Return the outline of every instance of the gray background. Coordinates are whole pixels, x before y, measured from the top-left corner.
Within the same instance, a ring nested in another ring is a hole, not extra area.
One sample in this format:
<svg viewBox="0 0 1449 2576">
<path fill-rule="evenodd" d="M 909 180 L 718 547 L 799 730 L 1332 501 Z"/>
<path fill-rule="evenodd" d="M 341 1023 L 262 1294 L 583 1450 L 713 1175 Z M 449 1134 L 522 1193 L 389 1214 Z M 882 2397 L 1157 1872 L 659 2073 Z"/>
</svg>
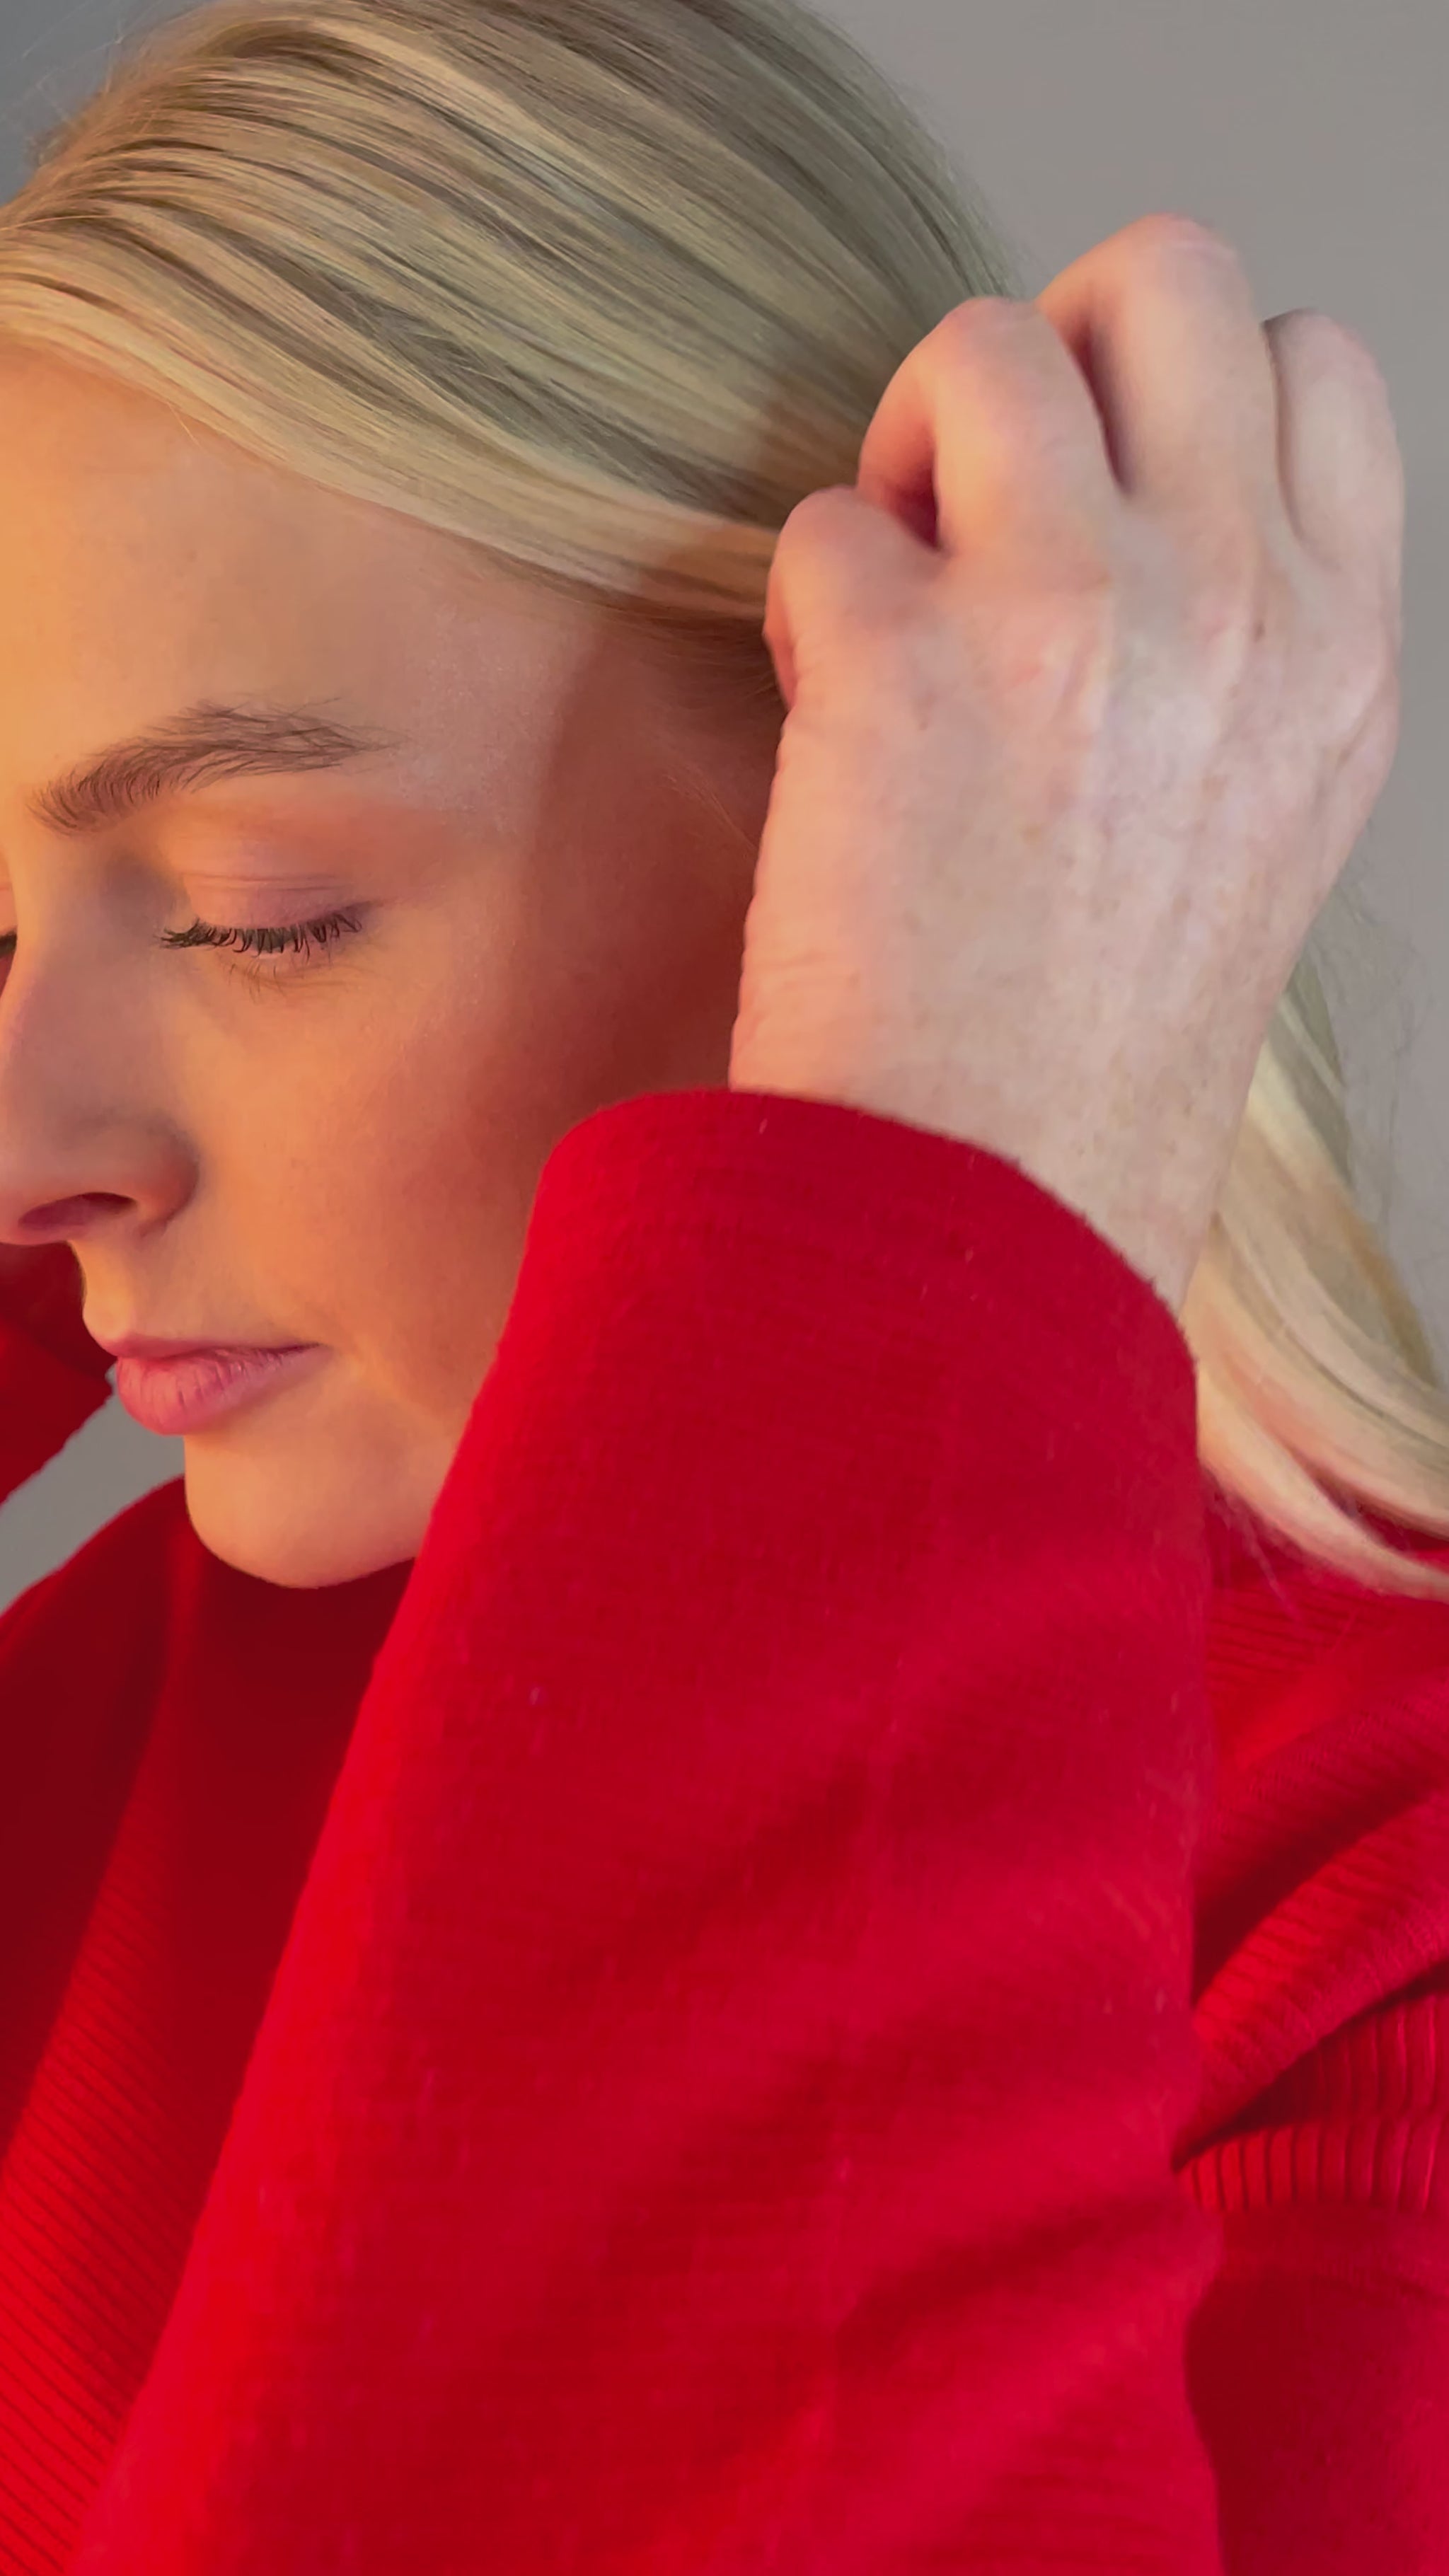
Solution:
<svg viewBox="0 0 1449 2576">
<path fill-rule="evenodd" d="M 1415 1291 L 1441 1355 L 1449 1356 L 1449 1034 L 1442 1005 L 1449 964 L 1445 711 L 1449 682 L 1449 292 L 1449 160 L 1442 135 L 1449 98 L 1449 8 L 1435 0 L 1094 0 L 827 0 L 831 15 L 873 54 L 970 171 L 1019 256 L 1032 294 L 1083 251 L 1147 211 L 1173 210 L 1219 225 L 1243 253 L 1262 318 L 1305 305 L 1330 311 L 1368 340 L 1392 393 L 1409 481 L 1404 730 L 1397 768 L 1350 870 L 1350 882 L 1382 928 L 1362 955 L 1350 947 L 1337 1011 L 1358 1130 L 1394 1167 L 1392 1186 L 1364 1191 Z M 132 1499 L 181 1473 L 183 1444 L 146 1435 L 113 1402 L 0 1511 L 0 1608 L 58 1564 Z M 25 135 L 95 86 L 119 34 L 168 12 L 112 0 L 0 0 L 0 195 L 20 184 Z"/>
</svg>

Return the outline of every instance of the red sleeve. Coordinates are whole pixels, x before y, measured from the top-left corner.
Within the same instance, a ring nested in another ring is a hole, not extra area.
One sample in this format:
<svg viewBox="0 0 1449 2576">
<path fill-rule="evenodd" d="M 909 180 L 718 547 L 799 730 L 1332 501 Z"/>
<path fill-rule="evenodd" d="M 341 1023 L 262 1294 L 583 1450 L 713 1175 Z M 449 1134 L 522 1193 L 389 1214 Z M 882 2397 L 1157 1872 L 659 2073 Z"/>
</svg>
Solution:
<svg viewBox="0 0 1449 2576">
<path fill-rule="evenodd" d="M 78 1266 L 68 1245 L 62 1244 L 32 1250 L 0 1245 L 0 1503 L 41 1469 L 112 1396 L 106 1376 L 114 1361 L 88 1334 L 82 1320 L 83 1287 Z"/>
<path fill-rule="evenodd" d="M 569 1132 L 544 1171 L 508 1323 L 364 1703 L 178 2301 L 74 2576 L 291 2576 L 342 2565 L 361 2576 L 934 2576 L 945 2568 L 1028 2576 L 1222 2576 L 1213 2477 L 1187 2398 L 1184 2339 L 1222 2243 L 1172 2171 L 1201 2077 L 1190 2009 L 1193 1864 L 1212 1786 L 1204 1662 L 1209 1585 L 1190 1352 L 1167 1306 L 1074 1212 L 994 1155 L 854 1110 L 703 1090 L 625 1101 Z"/>
</svg>

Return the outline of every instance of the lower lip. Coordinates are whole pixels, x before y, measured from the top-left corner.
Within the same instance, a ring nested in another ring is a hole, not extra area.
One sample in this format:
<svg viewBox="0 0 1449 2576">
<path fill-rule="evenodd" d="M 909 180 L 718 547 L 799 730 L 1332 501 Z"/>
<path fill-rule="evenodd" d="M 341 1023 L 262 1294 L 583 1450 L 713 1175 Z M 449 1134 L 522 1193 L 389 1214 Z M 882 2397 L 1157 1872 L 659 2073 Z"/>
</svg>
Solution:
<svg viewBox="0 0 1449 2576">
<path fill-rule="evenodd" d="M 254 1402 L 284 1384 L 292 1383 L 325 1355 L 323 1346 L 303 1346 L 282 1350 L 213 1350 L 163 1360 L 121 1359 L 116 1366 L 115 1389 L 121 1403 L 132 1418 L 151 1432 L 172 1436 L 196 1430 Z"/>
</svg>

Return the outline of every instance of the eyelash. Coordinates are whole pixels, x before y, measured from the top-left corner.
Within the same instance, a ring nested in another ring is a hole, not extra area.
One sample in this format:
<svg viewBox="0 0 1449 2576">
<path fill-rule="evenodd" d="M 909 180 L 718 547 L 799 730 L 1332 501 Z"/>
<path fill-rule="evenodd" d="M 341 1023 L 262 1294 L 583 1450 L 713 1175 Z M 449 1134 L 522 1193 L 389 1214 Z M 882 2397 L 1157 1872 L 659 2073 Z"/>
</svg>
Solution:
<svg viewBox="0 0 1449 2576">
<path fill-rule="evenodd" d="M 213 925 L 197 919 L 185 931 L 161 933 L 158 945 L 175 949 L 206 947 L 225 949 L 252 956 L 277 956 L 284 952 L 310 958 L 314 945 L 322 949 L 338 938 L 361 929 L 360 919 L 348 912 L 335 912 L 310 922 L 273 928 L 236 928 Z M 12 961 L 17 941 L 16 932 L 0 935 L 0 967 Z"/>
<path fill-rule="evenodd" d="M 274 955 L 282 951 L 310 955 L 314 944 L 325 949 L 329 942 L 361 927 L 354 914 L 337 912 L 307 923 L 276 928 L 226 928 L 195 920 L 186 931 L 163 933 L 158 944 L 171 948 L 207 947 L 230 948 L 249 955 Z"/>
</svg>

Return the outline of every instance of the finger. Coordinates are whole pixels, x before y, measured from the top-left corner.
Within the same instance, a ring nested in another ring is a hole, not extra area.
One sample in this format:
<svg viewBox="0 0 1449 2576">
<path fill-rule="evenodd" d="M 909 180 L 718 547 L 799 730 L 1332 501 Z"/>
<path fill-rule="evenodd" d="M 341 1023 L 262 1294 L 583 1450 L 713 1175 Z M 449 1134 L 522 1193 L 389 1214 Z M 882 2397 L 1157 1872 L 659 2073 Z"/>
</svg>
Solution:
<svg viewBox="0 0 1449 2576">
<path fill-rule="evenodd" d="M 1284 512 L 1279 470 L 1279 380 L 1246 275 L 1229 242 L 1184 216 L 1152 215 L 1133 224 L 1071 265 L 1036 299 L 1090 382 L 1120 487 L 1148 507 L 1214 528 L 1232 511 L 1240 525 L 1246 508 Z"/>
<path fill-rule="evenodd" d="M 885 389 L 861 446 L 856 488 L 862 497 L 950 556 L 974 554 L 1005 543 L 1016 555 L 1041 553 L 1059 564 L 1086 547 L 1098 552 L 1104 523 L 1119 499 L 1090 388 L 1057 333 L 1030 302 L 981 296 L 956 307 L 908 356 Z"/>
<path fill-rule="evenodd" d="M 763 631 L 787 712 L 793 713 L 801 676 L 795 638 L 802 638 L 816 667 L 834 670 L 851 660 L 862 629 L 911 593 L 931 559 L 913 535 L 889 511 L 869 505 L 852 486 L 828 486 L 808 494 L 788 515 L 777 541 L 768 573 Z"/>
<path fill-rule="evenodd" d="M 1406 501 L 1405 468 L 1387 387 L 1371 351 L 1353 333 L 1323 314 L 1305 308 L 1276 317 L 1264 327 L 1279 382 L 1280 470 L 1288 513 L 1304 543 L 1335 568 L 1381 581 L 1401 613 Z"/>
</svg>

